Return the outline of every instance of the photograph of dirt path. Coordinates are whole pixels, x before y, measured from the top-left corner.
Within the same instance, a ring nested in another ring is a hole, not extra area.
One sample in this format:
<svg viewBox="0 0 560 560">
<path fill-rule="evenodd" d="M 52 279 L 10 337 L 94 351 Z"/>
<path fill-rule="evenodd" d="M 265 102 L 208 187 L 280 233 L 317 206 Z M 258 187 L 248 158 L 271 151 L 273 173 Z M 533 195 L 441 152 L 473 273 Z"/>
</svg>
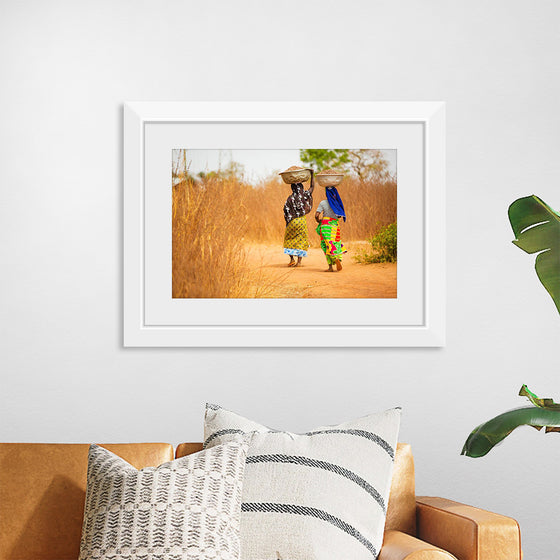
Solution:
<svg viewBox="0 0 560 560">
<path fill-rule="evenodd" d="M 396 150 L 359 149 L 253 150 L 200 150 L 178 149 L 172 153 L 172 298 L 397 298 L 397 199 Z"/>
</svg>

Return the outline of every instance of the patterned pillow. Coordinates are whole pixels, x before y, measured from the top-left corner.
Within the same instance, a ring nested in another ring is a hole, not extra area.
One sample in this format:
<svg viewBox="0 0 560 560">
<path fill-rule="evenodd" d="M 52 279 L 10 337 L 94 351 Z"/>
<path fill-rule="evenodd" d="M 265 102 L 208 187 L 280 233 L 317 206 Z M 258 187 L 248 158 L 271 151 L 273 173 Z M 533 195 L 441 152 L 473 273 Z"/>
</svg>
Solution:
<svg viewBox="0 0 560 560">
<path fill-rule="evenodd" d="M 211 447 L 244 433 L 255 432 L 250 444 L 244 481 L 241 521 L 241 556 L 243 560 L 314 560 L 337 559 L 371 560 L 376 558 L 382 544 L 387 504 L 400 419 L 401 409 L 397 408 L 334 426 L 320 427 L 302 435 L 270 429 L 215 405 L 207 405 L 205 421 L 205 447 Z"/>
<path fill-rule="evenodd" d="M 196 454 L 165 463 L 156 468 L 150 467 L 139 470 L 111 452 L 94 444 L 89 449 L 86 500 L 79 560 L 107 559 L 146 560 L 239 560 L 239 530 L 241 491 L 248 443 L 233 441 Z"/>
</svg>

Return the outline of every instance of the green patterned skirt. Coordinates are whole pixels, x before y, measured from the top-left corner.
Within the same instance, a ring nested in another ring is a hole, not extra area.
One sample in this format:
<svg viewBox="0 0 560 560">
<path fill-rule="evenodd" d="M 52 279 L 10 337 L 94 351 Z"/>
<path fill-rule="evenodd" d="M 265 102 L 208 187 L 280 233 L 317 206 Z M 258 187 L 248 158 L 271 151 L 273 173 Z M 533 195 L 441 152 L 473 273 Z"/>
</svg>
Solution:
<svg viewBox="0 0 560 560">
<path fill-rule="evenodd" d="M 340 227 L 338 219 L 328 218 L 323 218 L 318 226 L 316 230 L 321 239 L 321 248 L 325 255 L 328 264 L 331 265 L 335 264 L 336 260 L 342 261 L 342 255 L 347 252 L 343 244 L 340 239 Z"/>
</svg>

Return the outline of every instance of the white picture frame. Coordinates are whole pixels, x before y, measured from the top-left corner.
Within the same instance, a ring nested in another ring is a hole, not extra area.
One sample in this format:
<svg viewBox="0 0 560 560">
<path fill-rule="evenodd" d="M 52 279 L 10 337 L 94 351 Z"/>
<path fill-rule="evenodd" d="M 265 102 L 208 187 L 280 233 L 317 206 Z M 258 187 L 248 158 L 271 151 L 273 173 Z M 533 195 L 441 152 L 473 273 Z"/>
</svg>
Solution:
<svg viewBox="0 0 560 560">
<path fill-rule="evenodd" d="M 125 347 L 437 347 L 445 345 L 445 104 L 441 102 L 129 102 L 124 105 L 123 290 L 123 343 Z M 398 296 L 394 299 L 333 300 L 329 299 L 303 300 L 216 299 L 174 300 L 171 295 L 171 148 L 271 148 L 342 147 L 397 148 L 398 192 Z"/>
</svg>

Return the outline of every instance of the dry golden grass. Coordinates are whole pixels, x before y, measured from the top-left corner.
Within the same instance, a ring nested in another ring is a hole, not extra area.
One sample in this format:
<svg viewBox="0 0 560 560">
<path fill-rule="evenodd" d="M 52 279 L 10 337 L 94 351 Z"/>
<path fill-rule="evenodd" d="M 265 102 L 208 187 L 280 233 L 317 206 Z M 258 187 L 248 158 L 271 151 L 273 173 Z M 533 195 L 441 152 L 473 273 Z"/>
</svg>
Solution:
<svg viewBox="0 0 560 560">
<path fill-rule="evenodd" d="M 265 296 L 267 287 L 260 284 L 258 273 L 247 268 L 245 246 L 250 243 L 276 242 L 281 251 L 285 227 L 283 206 L 291 191 L 290 186 L 283 183 L 280 178 L 271 178 L 254 187 L 233 177 L 214 177 L 200 181 L 185 180 L 172 187 L 172 294 L 174 298 L 236 298 Z M 347 176 L 338 188 L 347 213 L 347 222 L 341 225 L 343 241 L 364 240 L 373 236 L 380 228 L 396 221 L 397 195 L 397 183 L 363 184 L 356 179 Z M 319 239 L 315 232 L 315 210 L 321 200 L 326 198 L 324 188 L 316 186 L 313 198 L 313 210 L 307 217 L 311 246 L 319 246 Z"/>
<path fill-rule="evenodd" d="M 345 178 L 337 188 L 343 201 L 347 216 L 347 221 L 341 226 L 343 239 L 350 240 L 364 240 L 369 238 L 385 226 L 396 221 L 397 217 L 397 186 L 395 182 L 387 182 L 378 184 L 362 183 L 357 179 L 351 178 Z M 323 189 L 314 196 L 316 203 L 325 198 Z"/>
<path fill-rule="evenodd" d="M 237 197 L 238 186 L 231 181 L 210 180 L 202 184 L 186 181 L 173 186 L 172 207 L 172 294 L 174 298 L 224 297 L 229 298 L 242 297 L 246 280 L 245 265 L 245 254 L 236 236 L 246 231 L 247 219 Z"/>
</svg>

